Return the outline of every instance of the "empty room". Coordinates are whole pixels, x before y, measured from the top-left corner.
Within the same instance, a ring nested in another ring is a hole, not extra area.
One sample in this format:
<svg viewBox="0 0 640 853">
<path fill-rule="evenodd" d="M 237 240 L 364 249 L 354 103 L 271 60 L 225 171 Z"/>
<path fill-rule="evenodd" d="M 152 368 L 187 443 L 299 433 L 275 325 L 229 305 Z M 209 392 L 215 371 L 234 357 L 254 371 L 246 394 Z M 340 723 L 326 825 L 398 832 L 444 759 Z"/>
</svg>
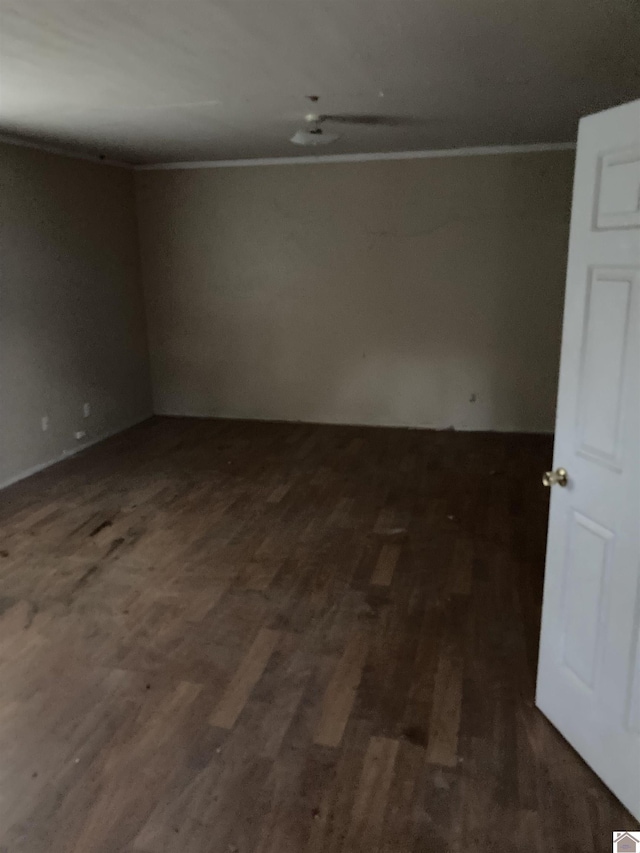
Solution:
<svg viewBox="0 0 640 853">
<path fill-rule="evenodd" d="M 0 853 L 630 853 L 640 849 L 640 7 L 624 0 L 191 0 L 0 0 Z"/>
</svg>

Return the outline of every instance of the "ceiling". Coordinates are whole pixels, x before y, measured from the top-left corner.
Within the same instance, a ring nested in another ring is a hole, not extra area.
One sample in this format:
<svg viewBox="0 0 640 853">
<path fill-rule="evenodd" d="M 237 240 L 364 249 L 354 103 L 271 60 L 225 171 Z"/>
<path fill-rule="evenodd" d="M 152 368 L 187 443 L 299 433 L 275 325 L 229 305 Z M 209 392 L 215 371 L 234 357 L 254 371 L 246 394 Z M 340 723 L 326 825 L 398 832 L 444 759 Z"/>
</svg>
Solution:
<svg viewBox="0 0 640 853">
<path fill-rule="evenodd" d="M 507 144 L 551 143 L 575 140 L 578 116 L 640 96 L 640 4 L 635 0 L 0 0 L 0 133 L 132 163 L 275 157 L 328 153 L 382 152 Z M 322 150 L 295 147 L 289 140 L 309 110 L 325 113 L 388 114 L 408 119 L 397 127 L 339 126 L 340 140 Z M 315 107 L 306 96 L 321 96 Z"/>
</svg>

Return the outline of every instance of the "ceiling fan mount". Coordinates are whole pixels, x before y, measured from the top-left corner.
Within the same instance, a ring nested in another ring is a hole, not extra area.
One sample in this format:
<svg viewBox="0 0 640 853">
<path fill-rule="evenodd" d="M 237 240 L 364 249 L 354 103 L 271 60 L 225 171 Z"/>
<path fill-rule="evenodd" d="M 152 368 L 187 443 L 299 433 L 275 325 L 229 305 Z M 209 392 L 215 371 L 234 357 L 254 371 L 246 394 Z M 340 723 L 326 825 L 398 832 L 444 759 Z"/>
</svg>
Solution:
<svg viewBox="0 0 640 853">
<path fill-rule="evenodd" d="M 326 118 L 316 113 L 308 113 L 305 117 L 305 127 L 300 129 L 291 137 L 291 141 L 295 144 L 306 146 L 314 146 L 330 144 L 340 138 L 338 134 L 325 131 L 320 125 Z"/>
</svg>

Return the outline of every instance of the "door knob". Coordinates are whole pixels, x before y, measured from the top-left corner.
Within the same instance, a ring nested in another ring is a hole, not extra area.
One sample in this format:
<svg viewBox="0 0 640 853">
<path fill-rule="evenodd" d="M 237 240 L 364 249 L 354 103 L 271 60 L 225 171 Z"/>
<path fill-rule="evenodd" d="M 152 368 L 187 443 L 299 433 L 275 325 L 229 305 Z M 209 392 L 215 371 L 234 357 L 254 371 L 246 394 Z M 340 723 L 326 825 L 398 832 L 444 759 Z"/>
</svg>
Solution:
<svg viewBox="0 0 640 853">
<path fill-rule="evenodd" d="M 567 471 L 563 468 L 559 468 L 554 471 L 549 471 L 544 473 L 542 478 L 543 486 L 550 487 L 556 484 L 560 485 L 561 487 L 565 487 L 568 482 L 568 476 Z"/>
</svg>

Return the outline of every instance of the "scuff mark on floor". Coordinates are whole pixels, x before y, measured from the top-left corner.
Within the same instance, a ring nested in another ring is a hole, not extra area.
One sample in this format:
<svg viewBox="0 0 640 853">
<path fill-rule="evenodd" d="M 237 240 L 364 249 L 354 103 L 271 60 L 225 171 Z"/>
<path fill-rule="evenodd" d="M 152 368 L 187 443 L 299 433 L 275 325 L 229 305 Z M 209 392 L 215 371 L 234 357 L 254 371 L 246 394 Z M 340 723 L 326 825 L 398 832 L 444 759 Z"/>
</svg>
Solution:
<svg viewBox="0 0 640 853">
<path fill-rule="evenodd" d="M 87 569 L 73 586 L 70 592 L 66 604 L 71 605 L 76 594 L 79 591 L 88 584 L 92 577 L 93 577 L 101 570 L 100 566 L 96 564 Z"/>
<path fill-rule="evenodd" d="M 34 602 L 28 602 L 29 610 L 26 619 L 24 627 L 25 630 L 29 629 L 33 623 L 34 620 L 39 611 L 39 606 Z"/>
<path fill-rule="evenodd" d="M 110 520 L 106 520 L 100 524 L 90 533 L 90 537 L 94 537 L 98 534 L 103 530 L 111 526 L 113 522 Z"/>
<path fill-rule="evenodd" d="M 109 556 L 122 545 L 125 541 L 124 537 L 120 537 L 113 540 L 105 556 Z"/>
</svg>

